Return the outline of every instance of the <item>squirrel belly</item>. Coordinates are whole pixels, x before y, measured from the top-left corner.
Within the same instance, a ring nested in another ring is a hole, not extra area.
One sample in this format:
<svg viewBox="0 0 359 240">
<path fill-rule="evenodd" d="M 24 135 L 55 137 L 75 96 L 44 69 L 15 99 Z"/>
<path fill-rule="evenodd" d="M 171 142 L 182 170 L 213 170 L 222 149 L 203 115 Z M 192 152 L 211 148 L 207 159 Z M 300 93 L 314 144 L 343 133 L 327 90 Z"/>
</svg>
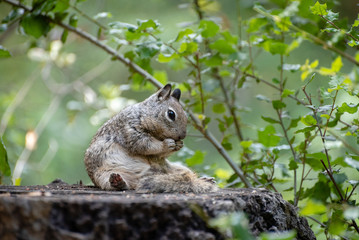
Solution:
<svg viewBox="0 0 359 240">
<path fill-rule="evenodd" d="M 89 147 L 86 151 L 84 161 L 89 176 L 95 185 L 106 190 L 119 190 L 132 189 L 144 193 L 176 192 L 181 193 L 198 193 L 215 192 L 217 188 L 212 178 L 200 178 L 188 168 L 177 164 L 170 163 L 166 158 L 183 147 L 183 140 L 186 135 L 187 116 L 179 102 L 181 93 L 179 89 L 175 89 L 171 94 L 171 85 L 168 84 L 142 102 L 127 107 L 109 120 L 100 128 L 92 140 Z"/>
<path fill-rule="evenodd" d="M 87 170 L 91 179 L 95 185 L 105 190 L 121 190 L 111 185 L 110 178 L 112 174 L 119 174 L 122 178 L 124 182 L 124 187 L 123 185 L 122 190 L 129 189 L 136 189 L 137 184 L 139 180 L 144 173 L 150 169 L 150 165 L 146 159 L 139 157 L 130 156 L 119 144 L 114 143 L 107 147 L 105 151 L 101 153 L 102 157 L 96 154 L 91 153 L 94 149 L 89 148 L 85 155 L 85 163 L 87 167 Z M 89 156 L 97 156 L 97 158 L 93 159 Z M 101 145 L 101 141 L 96 144 L 97 145 Z"/>
</svg>

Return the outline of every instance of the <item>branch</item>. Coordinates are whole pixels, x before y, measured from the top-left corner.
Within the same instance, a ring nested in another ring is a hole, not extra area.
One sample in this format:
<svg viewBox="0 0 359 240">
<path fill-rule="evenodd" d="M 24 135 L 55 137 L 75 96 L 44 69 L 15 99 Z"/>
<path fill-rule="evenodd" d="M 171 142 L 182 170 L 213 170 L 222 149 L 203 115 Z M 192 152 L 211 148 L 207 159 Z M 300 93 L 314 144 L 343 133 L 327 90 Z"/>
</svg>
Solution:
<svg viewBox="0 0 359 240">
<path fill-rule="evenodd" d="M 355 37 L 351 34 L 347 32 L 346 32 L 341 29 L 333 22 L 328 19 L 322 15 L 319 15 L 319 16 L 334 27 L 339 30 L 344 32 L 345 34 L 346 35 L 356 41 L 359 41 L 359 39 Z"/>
<path fill-rule="evenodd" d="M 338 186 L 331 172 L 326 166 L 323 160 L 322 159 L 320 160 L 325 169 L 327 173 L 334 185 L 342 201 L 346 200 L 345 199 L 342 194 L 341 191 Z"/>
<path fill-rule="evenodd" d="M 121 62 L 132 70 L 139 74 L 152 84 L 158 88 L 161 88 L 163 85 L 149 73 L 143 69 L 138 65 L 126 58 L 115 50 L 99 41 L 93 36 L 82 30 L 63 23 L 50 18 L 47 15 L 48 20 L 57 25 L 69 31 L 74 33 L 80 37 L 90 42 L 96 46 L 100 48 Z M 192 111 L 188 111 L 189 116 L 190 116 L 194 123 L 196 128 L 201 132 L 208 141 L 212 143 L 212 144 L 223 157 L 232 168 L 237 175 L 238 175 L 245 185 L 247 187 L 252 187 L 251 183 L 247 179 L 244 174 L 236 165 L 227 152 L 211 133 L 206 129 L 201 126 L 201 122 Z M 9 0 L 3 0 L 4 2 L 16 7 L 24 9 L 26 11 L 31 11 L 30 8 L 20 3 Z M 182 106 L 184 104 L 181 102 Z"/>
</svg>

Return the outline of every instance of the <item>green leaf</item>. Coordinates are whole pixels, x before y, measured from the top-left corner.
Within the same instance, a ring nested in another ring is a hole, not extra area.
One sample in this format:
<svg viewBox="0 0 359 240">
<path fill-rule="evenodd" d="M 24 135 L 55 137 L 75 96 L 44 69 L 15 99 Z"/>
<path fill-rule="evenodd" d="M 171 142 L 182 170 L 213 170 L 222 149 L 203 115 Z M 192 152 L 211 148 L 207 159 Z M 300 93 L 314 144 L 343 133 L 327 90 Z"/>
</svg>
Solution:
<svg viewBox="0 0 359 240">
<path fill-rule="evenodd" d="M 317 122 L 315 118 L 311 115 L 305 115 L 307 116 L 303 116 L 301 119 L 301 122 L 308 126 L 312 126 L 317 124 Z"/>
<path fill-rule="evenodd" d="M 217 54 L 205 60 L 205 64 L 209 67 L 212 67 L 219 66 L 223 65 L 223 59 L 218 52 Z M 221 76 L 223 76 L 222 73 Z"/>
<path fill-rule="evenodd" d="M 339 16 L 339 13 L 336 13 L 331 10 L 329 10 L 328 9 L 326 18 L 331 21 L 334 22 L 332 21 L 338 20 Z"/>
<path fill-rule="evenodd" d="M 291 121 L 289 126 L 289 130 L 291 128 L 293 128 L 297 127 L 299 120 L 300 122 L 300 116 L 299 118 L 293 119 Z"/>
<path fill-rule="evenodd" d="M 229 136 L 225 136 L 227 137 L 224 137 L 221 143 L 221 144 L 225 149 L 225 150 L 229 151 L 233 149 L 231 142 L 229 140 Z"/>
<path fill-rule="evenodd" d="M 137 26 L 136 26 L 132 24 L 122 22 L 118 21 L 114 22 L 109 23 L 109 25 L 111 28 L 120 29 L 128 29 L 128 31 L 133 32 L 135 32 L 137 30 Z"/>
<path fill-rule="evenodd" d="M 6 58 L 11 57 L 11 55 L 9 51 L 1 45 L 0 46 L 0 58 Z"/>
<path fill-rule="evenodd" d="M 268 23 L 268 20 L 267 19 L 263 17 L 264 18 L 252 18 L 249 22 L 247 32 L 251 33 L 260 30 L 260 28 Z"/>
<path fill-rule="evenodd" d="M 275 40 L 267 39 L 266 41 L 261 44 L 264 50 L 268 51 L 269 52 L 272 54 L 279 54 L 284 55 L 286 53 L 288 45 L 279 41 Z"/>
<path fill-rule="evenodd" d="M 213 37 L 216 35 L 219 30 L 220 29 L 218 25 L 212 21 L 205 20 L 201 20 L 200 24 L 199 25 L 199 29 L 201 29 L 201 33 L 202 37 L 206 38 Z"/>
<path fill-rule="evenodd" d="M 309 132 L 315 129 L 317 127 L 315 126 L 309 126 L 311 127 L 306 127 L 302 129 L 296 131 L 295 133 L 299 133 L 303 132 L 304 133 Z"/>
<path fill-rule="evenodd" d="M 280 100 L 273 100 L 272 103 L 273 108 L 279 110 L 277 109 L 281 109 L 287 106 L 286 105 L 286 104 Z"/>
<path fill-rule="evenodd" d="M 345 173 L 340 173 L 338 174 L 334 173 L 333 176 L 334 179 L 337 184 L 341 184 L 345 182 L 348 178 Z"/>
<path fill-rule="evenodd" d="M 281 18 L 277 16 L 276 16 L 275 20 L 276 25 L 281 31 L 285 32 L 289 31 L 289 26 L 293 25 L 292 24 L 289 17 L 285 17 Z M 279 20 L 276 20 L 277 19 Z"/>
<path fill-rule="evenodd" d="M 331 66 L 331 70 L 336 73 L 337 72 L 339 72 L 343 65 L 342 61 L 341 56 L 339 56 L 332 62 Z"/>
<path fill-rule="evenodd" d="M 298 164 L 293 160 L 291 160 L 289 164 L 289 170 L 294 170 L 298 168 Z"/>
<path fill-rule="evenodd" d="M 68 35 L 68 30 L 66 29 L 65 28 L 61 36 L 61 42 L 64 43 L 66 42 Z"/>
<path fill-rule="evenodd" d="M 294 90 L 286 89 L 284 89 L 282 93 L 282 98 L 285 98 L 289 96 L 290 95 L 294 94 L 296 92 Z"/>
<path fill-rule="evenodd" d="M 280 123 L 278 120 L 268 117 L 261 116 L 261 118 L 265 121 L 269 123 L 274 123 L 272 124 L 276 123 Z"/>
<path fill-rule="evenodd" d="M 325 213 L 326 211 L 326 206 L 322 204 L 318 203 L 315 202 L 309 199 L 310 200 L 306 201 L 306 204 L 301 211 L 300 210 L 301 215 L 308 216 Z"/>
<path fill-rule="evenodd" d="M 341 107 L 338 107 L 338 111 L 342 113 L 347 112 L 350 114 L 353 114 L 357 112 L 358 110 L 358 105 L 350 104 L 349 106 L 348 104 L 344 102 Z"/>
<path fill-rule="evenodd" d="M 157 60 L 161 63 L 165 63 L 169 62 L 174 59 L 179 58 L 178 54 L 176 53 L 170 54 L 166 54 L 160 53 Z"/>
<path fill-rule="evenodd" d="M 228 43 L 225 39 L 219 39 L 214 42 L 215 43 L 210 44 L 210 48 L 219 52 L 223 54 L 231 54 L 236 52 L 236 49 L 233 48 L 232 44 Z"/>
<path fill-rule="evenodd" d="M 48 33 L 50 29 L 48 18 L 44 16 L 40 15 L 27 15 L 22 19 L 21 24 L 22 28 L 23 27 L 25 33 L 28 35 L 35 36 L 33 37 L 38 38 Z"/>
<path fill-rule="evenodd" d="M 239 43 L 238 42 L 238 37 L 234 35 L 233 35 L 227 30 L 222 32 L 221 31 L 221 35 L 225 38 L 224 39 L 230 43 L 235 44 Z"/>
<path fill-rule="evenodd" d="M 76 28 L 77 27 L 78 19 L 77 15 L 73 14 L 70 18 L 69 21 L 69 25 Z"/>
<path fill-rule="evenodd" d="M 157 43 L 143 43 L 136 46 L 135 51 L 139 54 L 137 55 L 141 57 L 139 58 L 148 59 L 149 59 L 156 55 L 159 52 L 160 48 Z"/>
<path fill-rule="evenodd" d="M 191 29 L 186 29 L 184 30 L 183 30 L 179 32 L 177 37 L 175 41 L 177 42 L 181 40 L 186 36 L 190 35 L 191 34 L 195 32 Z"/>
<path fill-rule="evenodd" d="M 202 164 L 204 159 L 205 154 L 206 153 L 199 150 L 197 150 L 193 155 L 193 156 L 187 159 L 186 160 L 187 165 L 191 167 L 192 166 Z"/>
<path fill-rule="evenodd" d="M 315 200 L 321 201 L 322 203 L 326 203 L 326 201 L 330 195 L 331 194 L 331 190 L 327 182 L 319 181 L 317 182 L 316 182 L 314 186 L 306 191 L 305 194 L 306 196 L 311 198 Z"/>
<path fill-rule="evenodd" d="M 321 4 L 317 1 L 314 6 L 311 6 L 310 9 L 311 10 L 313 14 L 317 15 L 321 15 L 322 16 L 327 15 L 327 4 L 325 3 L 326 4 Z"/>
<path fill-rule="evenodd" d="M 243 148 L 247 149 L 252 145 L 253 141 L 241 141 L 240 144 Z"/>
<path fill-rule="evenodd" d="M 226 109 L 223 103 L 217 103 L 213 105 L 212 109 L 214 113 L 216 113 L 220 114 L 225 112 L 226 110 Z"/>
<path fill-rule="evenodd" d="M 60 0 L 56 1 L 56 3 L 55 8 L 51 11 L 54 12 L 62 12 L 66 11 L 69 7 L 70 6 L 69 4 L 69 0 Z"/>
<path fill-rule="evenodd" d="M 197 51 L 198 47 L 198 44 L 194 42 L 183 42 L 180 46 L 179 50 L 177 51 L 179 52 L 183 54 L 184 54 L 188 55 L 193 53 Z"/>
<path fill-rule="evenodd" d="M 326 159 L 326 155 L 324 153 L 320 152 L 317 153 L 307 154 L 306 162 L 309 166 L 313 168 L 313 170 L 318 171 L 323 169 L 323 165 L 321 164 L 320 160 L 322 160 Z"/>
<path fill-rule="evenodd" d="M 11 170 L 8 161 L 8 157 L 7 153 L 6 148 L 3 142 L 2 137 L 0 137 L 0 177 L 1 175 L 6 176 L 10 176 L 11 174 Z"/>
<path fill-rule="evenodd" d="M 309 158 L 309 156 L 306 160 L 306 162 L 313 170 L 318 171 L 322 169 L 323 167 L 323 166 L 320 161 L 320 160 L 313 158 Z"/>
<path fill-rule="evenodd" d="M 158 28 L 159 24 L 160 25 L 157 21 L 153 21 L 152 19 L 148 20 L 137 20 L 137 23 L 139 27 L 138 27 L 137 31 L 141 31 L 149 29 L 154 29 Z"/>
<path fill-rule="evenodd" d="M 272 147 L 277 145 L 281 139 L 280 137 L 275 135 L 276 133 L 274 126 L 270 125 L 269 125 L 262 131 L 258 131 L 258 142 L 263 144 L 264 146 L 268 147 Z"/>
</svg>

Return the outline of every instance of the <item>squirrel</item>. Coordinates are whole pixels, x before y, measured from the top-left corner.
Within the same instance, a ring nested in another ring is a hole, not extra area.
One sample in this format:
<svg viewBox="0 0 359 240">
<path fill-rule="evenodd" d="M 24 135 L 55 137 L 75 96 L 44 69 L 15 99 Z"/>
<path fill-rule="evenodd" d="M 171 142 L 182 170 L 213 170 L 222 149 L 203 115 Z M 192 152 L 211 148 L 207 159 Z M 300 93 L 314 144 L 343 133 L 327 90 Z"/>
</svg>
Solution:
<svg viewBox="0 0 359 240">
<path fill-rule="evenodd" d="M 171 94 L 171 85 L 169 83 L 142 102 L 126 107 L 106 122 L 97 132 L 85 153 L 84 162 L 89 176 L 94 184 L 104 190 L 135 190 L 140 193 L 201 193 L 214 192 L 218 189 L 213 178 L 207 177 L 198 178 L 196 174 L 185 166 L 169 162 L 166 158 L 183 147 L 183 140 L 186 135 L 187 116 L 179 101 L 181 94 L 181 90 L 175 89 Z"/>
</svg>

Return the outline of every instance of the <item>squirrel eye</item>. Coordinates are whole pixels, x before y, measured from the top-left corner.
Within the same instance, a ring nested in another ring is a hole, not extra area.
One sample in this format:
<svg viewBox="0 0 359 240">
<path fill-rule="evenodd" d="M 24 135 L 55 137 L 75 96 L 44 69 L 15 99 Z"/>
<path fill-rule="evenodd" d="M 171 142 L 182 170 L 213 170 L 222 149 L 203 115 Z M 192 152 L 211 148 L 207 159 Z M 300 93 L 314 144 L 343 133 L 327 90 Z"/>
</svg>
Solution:
<svg viewBox="0 0 359 240">
<path fill-rule="evenodd" d="M 173 121 L 175 120 L 176 115 L 174 111 L 170 110 L 168 110 L 167 114 L 169 118 Z"/>
</svg>

